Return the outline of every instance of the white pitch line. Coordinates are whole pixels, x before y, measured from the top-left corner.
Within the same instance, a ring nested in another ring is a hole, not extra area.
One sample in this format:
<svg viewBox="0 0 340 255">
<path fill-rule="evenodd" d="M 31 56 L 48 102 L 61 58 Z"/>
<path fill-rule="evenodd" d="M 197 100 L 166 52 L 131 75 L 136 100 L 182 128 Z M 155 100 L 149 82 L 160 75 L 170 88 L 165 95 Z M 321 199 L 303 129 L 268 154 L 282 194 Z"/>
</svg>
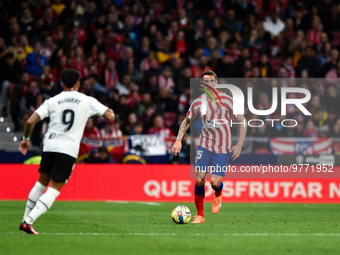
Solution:
<svg viewBox="0 0 340 255">
<path fill-rule="evenodd" d="M 107 200 L 104 202 L 111 203 L 124 203 L 122 204 L 131 203 L 129 204 L 133 203 L 137 204 L 152 205 L 162 205 L 162 203 L 154 202 L 135 202 L 125 201 L 111 200 Z"/>
<path fill-rule="evenodd" d="M 247 236 L 245 237 L 254 236 L 291 236 L 289 237 L 295 236 L 318 237 L 340 237 L 340 233 L 310 233 L 312 234 L 306 233 L 223 233 L 219 234 L 217 233 L 206 234 L 202 233 L 130 233 L 82 233 L 84 232 L 76 233 L 52 233 L 40 232 L 40 235 L 61 236 L 183 236 L 181 235 L 190 236 Z M 24 232 L 0 232 L 0 235 L 22 235 Z"/>
</svg>

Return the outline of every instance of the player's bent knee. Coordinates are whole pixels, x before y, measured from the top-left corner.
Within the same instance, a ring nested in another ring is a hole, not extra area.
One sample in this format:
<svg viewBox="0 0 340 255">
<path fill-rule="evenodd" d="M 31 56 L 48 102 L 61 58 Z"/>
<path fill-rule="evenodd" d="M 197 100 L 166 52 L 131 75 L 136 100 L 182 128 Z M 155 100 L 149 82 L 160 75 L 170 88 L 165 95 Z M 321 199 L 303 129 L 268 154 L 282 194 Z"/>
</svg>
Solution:
<svg viewBox="0 0 340 255">
<path fill-rule="evenodd" d="M 213 179 L 212 178 L 211 183 L 212 188 L 216 189 L 219 188 L 219 187 L 221 183 L 221 179 Z"/>
<path fill-rule="evenodd" d="M 204 178 L 197 178 L 196 181 L 196 185 L 199 186 L 204 186 L 206 179 Z"/>
<path fill-rule="evenodd" d="M 61 190 L 61 188 L 66 184 L 63 182 L 59 182 L 52 178 L 50 182 L 50 187 L 51 187 L 59 191 Z"/>
</svg>

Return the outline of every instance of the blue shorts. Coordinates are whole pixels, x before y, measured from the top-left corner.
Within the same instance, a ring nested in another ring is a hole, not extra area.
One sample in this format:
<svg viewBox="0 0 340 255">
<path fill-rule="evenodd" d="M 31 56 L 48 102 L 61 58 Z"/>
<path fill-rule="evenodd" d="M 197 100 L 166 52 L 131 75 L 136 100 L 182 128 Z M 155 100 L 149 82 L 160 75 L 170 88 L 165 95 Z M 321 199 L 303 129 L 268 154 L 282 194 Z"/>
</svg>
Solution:
<svg viewBox="0 0 340 255">
<path fill-rule="evenodd" d="M 196 151 L 195 162 L 194 166 L 196 172 L 200 171 L 201 172 L 205 172 L 224 177 L 225 175 L 226 170 L 231 154 L 232 153 L 222 154 L 212 152 L 200 146 L 198 146 Z"/>
</svg>

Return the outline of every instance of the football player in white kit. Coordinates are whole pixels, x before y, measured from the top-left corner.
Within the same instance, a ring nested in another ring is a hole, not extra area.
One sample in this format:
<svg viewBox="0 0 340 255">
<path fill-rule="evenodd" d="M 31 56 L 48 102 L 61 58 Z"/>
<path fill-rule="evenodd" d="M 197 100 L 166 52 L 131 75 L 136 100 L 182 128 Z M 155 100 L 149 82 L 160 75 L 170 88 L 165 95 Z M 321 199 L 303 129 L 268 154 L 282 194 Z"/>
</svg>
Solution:
<svg viewBox="0 0 340 255">
<path fill-rule="evenodd" d="M 52 205 L 70 176 L 74 167 L 79 150 L 81 140 L 86 122 L 90 116 L 97 115 L 102 116 L 108 120 L 114 120 L 114 115 L 113 111 L 99 102 L 94 98 L 78 92 L 80 85 L 80 73 L 73 69 L 67 69 L 62 74 L 62 84 L 64 91 L 57 95 L 45 101 L 26 122 L 24 128 L 24 136 L 18 149 L 25 155 L 30 148 L 30 144 L 29 137 L 36 123 L 48 117 L 50 118 L 48 130 L 44 136 L 42 158 L 39 170 L 39 177 L 29 194 L 22 223 L 19 228 L 29 234 L 39 234 L 34 229 L 32 225 L 36 219 L 47 211 Z M 42 195 L 48 184 L 50 185 L 46 192 Z"/>
</svg>

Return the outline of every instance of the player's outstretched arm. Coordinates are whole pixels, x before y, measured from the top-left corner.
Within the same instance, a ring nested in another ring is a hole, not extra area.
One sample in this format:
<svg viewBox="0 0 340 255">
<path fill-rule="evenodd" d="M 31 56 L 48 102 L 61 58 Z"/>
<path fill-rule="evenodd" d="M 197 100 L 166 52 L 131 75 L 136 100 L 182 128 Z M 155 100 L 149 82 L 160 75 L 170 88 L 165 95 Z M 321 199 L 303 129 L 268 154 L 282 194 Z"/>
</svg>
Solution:
<svg viewBox="0 0 340 255">
<path fill-rule="evenodd" d="M 110 108 L 106 110 L 103 116 L 105 119 L 109 120 L 113 120 L 115 119 L 115 115 L 112 109 L 111 110 Z"/>
<path fill-rule="evenodd" d="M 180 128 L 179 129 L 178 135 L 176 139 L 176 141 L 171 149 L 171 153 L 175 156 L 177 156 L 177 155 L 181 150 L 182 145 L 181 141 L 183 137 L 190 125 L 190 118 L 186 117 L 181 124 Z"/>
<path fill-rule="evenodd" d="M 24 126 L 24 135 L 23 139 L 20 144 L 19 147 L 20 152 L 24 155 L 26 155 L 27 151 L 30 150 L 30 143 L 29 138 L 34 127 L 36 123 L 40 122 L 40 118 L 38 114 L 36 113 L 34 113 L 26 122 Z"/>
<path fill-rule="evenodd" d="M 245 117 L 243 115 L 239 115 L 236 117 L 236 121 L 239 122 L 244 123 L 244 125 L 240 125 L 239 136 L 238 143 L 234 146 L 231 148 L 230 152 L 233 152 L 232 158 L 233 160 L 237 159 L 240 155 L 242 150 L 242 148 L 246 134 L 247 129 L 247 125 Z"/>
</svg>

